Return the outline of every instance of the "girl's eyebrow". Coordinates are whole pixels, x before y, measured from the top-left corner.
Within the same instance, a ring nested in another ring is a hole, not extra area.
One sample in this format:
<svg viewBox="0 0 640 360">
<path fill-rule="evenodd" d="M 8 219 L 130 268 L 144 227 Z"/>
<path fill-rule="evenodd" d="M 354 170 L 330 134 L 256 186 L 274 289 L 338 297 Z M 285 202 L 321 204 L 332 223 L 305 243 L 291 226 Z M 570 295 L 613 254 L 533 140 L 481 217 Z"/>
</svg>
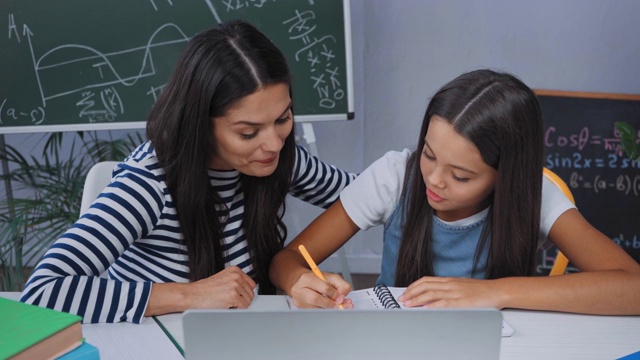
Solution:
<svg viewBox="0 0 640 360">
<path fill-rule="evenodd" d="M 467 172 L 474 175 L 478 175 L 476 174 L 478 173 L 465 167 L 460 165 L 452 164 L 448 164 L 448 166 L 461 171 Z M 429 145 L 426 139 L 425 140 L 425 147 L 426 147 L 433 153 L 434 153 L 430 146 Z"/>
</svg>

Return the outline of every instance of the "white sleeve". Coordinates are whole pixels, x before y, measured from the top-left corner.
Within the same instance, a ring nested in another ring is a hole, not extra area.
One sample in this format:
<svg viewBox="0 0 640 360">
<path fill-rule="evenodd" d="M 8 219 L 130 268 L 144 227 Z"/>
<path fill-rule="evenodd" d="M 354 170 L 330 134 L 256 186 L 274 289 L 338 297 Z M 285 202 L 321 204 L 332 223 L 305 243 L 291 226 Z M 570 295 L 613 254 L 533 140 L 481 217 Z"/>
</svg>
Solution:
<svg viewBox="0 0 640 360">
<path fill-rule="evenodd" d="M 542 240 L 546 240 L 550 229 L 561 214 L 568 210 L 576 207 L 566 196 L 562 191 L 543 175 L 542 200 L 541 207 L 540 236 Z"/>
<path fill-rule="evenodd" d="M 383 224 L 391 215 L 399 201 L 402 189 L 407 161 L 411 153 L 407 148 L 401 152 L 390 151 L 372 164 L 364 171 L 348 186 L 341 192 L 340 198 L 344 208 L 351 219 L 360 229 L 364 230 L 377 225 Z"/>
</svg>

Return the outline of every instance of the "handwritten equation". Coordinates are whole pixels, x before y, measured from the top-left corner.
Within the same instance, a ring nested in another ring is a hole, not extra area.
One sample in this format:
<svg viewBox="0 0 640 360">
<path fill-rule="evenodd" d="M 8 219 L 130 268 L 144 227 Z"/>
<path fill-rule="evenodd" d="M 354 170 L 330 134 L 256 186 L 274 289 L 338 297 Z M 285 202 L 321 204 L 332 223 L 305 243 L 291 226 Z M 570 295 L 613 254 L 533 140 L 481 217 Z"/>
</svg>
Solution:
<svg viewBox="0 0 640 360">
<path fill-rule="evenodd" d="M 110 123 L 95 128 L 118 128 L 120 122 L 144 122 L 150 109 L 166 85 L 182 50 L 192 36 L 217 24 L 236 19 L 243 19 L 257 26 L 282 50 L 291 68 L 296 116 L 301 121 L 346 119 L 352 99 L 350 95 L 351 81 L 349 34 L 344 11 L 345 3 L 338 0 L 310 1 L 282 0 L 201 0 L 190 2 L 177 2 L 169 0 L 151 0 L 136 2 L 116 0 L 108 7 L 80 0 L 68 0 L 59 5 L 48 2 L 37 4 L 15 0 L 5 0 L 0 10 L 0 27 L 6 30 L 0 38 L 0 78 L 5 86 L 0 88 L 0 131 L 21 131 L 16 127 L 24 127 L 25 131 L 40 131 L 29 127 L 33 126 L 47 131 L 51 125 L 80 125 L 98 123 Z M 110 18 L 123 18 L 123 26 L 112 27 Z M 68 25 L 58 26 L 61 19 Z M 94 18 L 86 14 L 102 14 Z"/>
<path fill-rule="evenodd" d="M 608 168 L 609 169 L 640 169 L 640 161 L 632 160 L 623 155 L 613 154 L 608 154 L 604 156 L 589 156 L 579 152 L 574 152 L 570 154 L 565 154 L 557 152 L 547 153 L 544 166 L 551 169 L 555 168 L 576 169 Z"/>
<path fill-rule="evenodd" d="M 607 191 L 615 191 L 627 195 L 640 196 L 640 174 L 633 176 L 622 174 L 612 177 L 605 174 L 596 174 L 595 176 L 591 177 L 576 172 L 572 172 L 567 183 L 568 186 L 573 189 L 589 189 L 598 194 Z"/>
<path fill-rule="evenodd" d="M 640 249 L 640 240 L 638 234 L 634 234 L 630 235 L 619 234 L 618 236 L 613 236 L 613 240 L 616 244 L 622 248 L 628 250 L 632 250 L 630 249 L 636 250 Z"/>
<path fill-rule="evenodd" d="M 32 72 L 38 99 L 32 108 L 22 109 L 15 106 L 6 98 L 0 99 L 0 125 L 19 125 L 23 123 L 38 125 L 45 123 L 48 104 L 59 98 L 67 98 L 76 108 L 76 117 L 89 123 L 112 122 L 125 113 L 125 101 L 115 86 L 132 87 L 141 79 L 155 76 L 157 67 L 151 52 L 163 47 L 178 44 L 185 45 L 189 38 L 177 25 L 168 23 L 156 28 L 146 41 L 138 46 L 107 52 L 100 51 L 96 47 L 83 44 L 67 43 L 50 48 L 37 51 L 35 44 L 37 37 L 26 22 L 21 24 L 17 22 L 14 14 L 9 14 L 9 39 L 18 44 L 24 44 L 32 62 Z M 155 101 L 164 84 L 164 79 L 162 84 L 151 87 L 143 92 Z M 123 67 L 123 59 L 134 66 Z M 17 28 L 22 24 L 22 38 Z"/>
<path fill-rule="evenodd" d="M 293 9 L 289 17 L 282 22 L 288 36 L 288 40 L 293 43 L 300 43 L 294 54 L 294 59 L 296 63 L 306 62 L 306 75 L 317 98 L 317 105 L 322 108 L 329 109 L 334 109 L 340 101 L 344 101 L 346 94 L 346 84 L 342 83 L 340 79 L 345 70 L 338 64 L 336 52 L 337 40 L 334 35 L 319 32 L 317 23 L 320 21 L 313 10 L 303 10 Z M 240 11 L 247 7 L 257 7 L 262 8 L 273 3 L 265 0 L 257 1 L 243 0 L 245 1 L 225 1 L 226 12 Z"/>
<path fill-rule="evenodd" d="M 545 132 L 544 137 L 544 145 L 548 148 L 574 148 L 581 151 L 588 145 L 592 145 L 596 147 L 601 147 L 604 151 L 616 153 L 619 156 L 623 156 L 619 131 L 612 125 L 613 137 L 605 137 L 601 135 L 591 134 L 589 127 L 585 126 L 576 133 L 566 134 L 559 134 L 557 128 L 554 126 L 549 126 Z M 638 130 L 637 136 L 640 136 L 640 130 Z"/>
</svg>

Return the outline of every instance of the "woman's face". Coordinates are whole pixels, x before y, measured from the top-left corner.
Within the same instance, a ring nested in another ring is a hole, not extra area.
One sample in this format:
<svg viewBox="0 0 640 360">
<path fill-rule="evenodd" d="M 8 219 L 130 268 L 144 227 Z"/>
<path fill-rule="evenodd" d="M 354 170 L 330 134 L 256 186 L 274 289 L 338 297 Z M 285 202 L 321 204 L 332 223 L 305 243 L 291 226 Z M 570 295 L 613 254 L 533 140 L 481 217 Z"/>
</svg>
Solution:
<svg viewBox="0 0 640 360">
<path fill-rule="evenodd" d="M 475 214 L 482 210 L 482 202 L 493 192 L 498 174 L 496 170 L 484 162 L 477 147 L 470 141 L 458 133 L 451 124 L 435 114 L 431 119 L 425 139 L 425 146 L 422 150 L 420 164 L 422 176 L 427 189 L 426 194 L 428 202 L 435 212 L 436 216 L 445 221 L 453 221 L 463 219 Z"/>
<path fill-rule="evenodd" d="M 214 136 L 216 145 L 212 159 L 209 165 L 211 169 L 222 170 L 230 170 L 234 169 L 246 175 L 262 177 L 270 175 L 274 172 L 278 165 L 280 152 L 287 137 L 292 131 L 293 121 L 291 108 L 292 104 L 288 84 L 275 84 L 263 87 L 251 94 L 239 100 L 229 108 L 225 115 L 213 118 L 214 124 Z"/>
</svg>

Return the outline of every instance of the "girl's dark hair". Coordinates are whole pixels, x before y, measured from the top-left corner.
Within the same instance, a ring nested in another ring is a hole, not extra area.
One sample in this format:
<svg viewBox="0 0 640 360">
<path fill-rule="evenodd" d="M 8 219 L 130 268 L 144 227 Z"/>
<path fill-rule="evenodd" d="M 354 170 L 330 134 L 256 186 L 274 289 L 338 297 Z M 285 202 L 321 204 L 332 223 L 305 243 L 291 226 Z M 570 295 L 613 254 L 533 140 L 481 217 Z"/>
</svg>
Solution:
<svg viewBox="0 0 640 360">
<path fill-rule="evenodd" d="M 495 189 L 483 205 L 491 207 L 484 226 L 474 259 L 474 269 L 483 248 L 488 246 L 488 261 L 485 269 L 487 278 L 529 275 L 533 272 L 539 234 L 542 185 L 543 144 L 542 140 L 543 126 L 540 108 L 536 97 L 531 89 L 513 75 L 486 70 L 478 70 L 461 75 L 441 88 L 433 97 L 425 113 L 417 147 L 408 161 L 402 200 L 406 205 L 404 214 L 403 233 L 396 274 L 396 286 L 407 286 L 422 276 L 433 275 L 432 231 L 433 211 L 426 198 L 426 187 L 421 176 L 420 159 L 430 121 L 433 116 L 437 115 L 451 123 L 456 131 L 476 145 L 484 161 L 498 171 Z"/>
<path fill-rule="evenodd" d="M 195 281 L 210 276 L 225 268 L 222 249 L 223 229 L 229 217 L 229 211 L 211 185 L 208 173 L 208 166 L 217 146 L 214 136 L 214 117 L 220 117 L 239 100 L 265 86 L 284 83 L 291 86 L 291 78 L 287 62 L 281 51 L 263 34 L 252 25 L 241 21 L 232 21 L 198 34 L 189 41 L 181 55 L 176 68 L 150 113 L 147 123 L 147 135 L 165 172 L 166 182 L 177 212 L 184 243 L 187 249 L 190 280 Z M 260 286 L 260 293 L 274 293 L 275 289 L 268 277 L 268 269 L 271 259 L 282 246 L 286 237 L 286 227 L 282 220 L 285 209 L 285 197 L 288 191 L 295 158 L 295 135 L 292 129 L 280 153 L 278 168 L 268 177 L 255 177 L 241 174 L 240 179 L 244 197 L 244 229 L 255 272 L 255 280 Z"/>
</svg>

